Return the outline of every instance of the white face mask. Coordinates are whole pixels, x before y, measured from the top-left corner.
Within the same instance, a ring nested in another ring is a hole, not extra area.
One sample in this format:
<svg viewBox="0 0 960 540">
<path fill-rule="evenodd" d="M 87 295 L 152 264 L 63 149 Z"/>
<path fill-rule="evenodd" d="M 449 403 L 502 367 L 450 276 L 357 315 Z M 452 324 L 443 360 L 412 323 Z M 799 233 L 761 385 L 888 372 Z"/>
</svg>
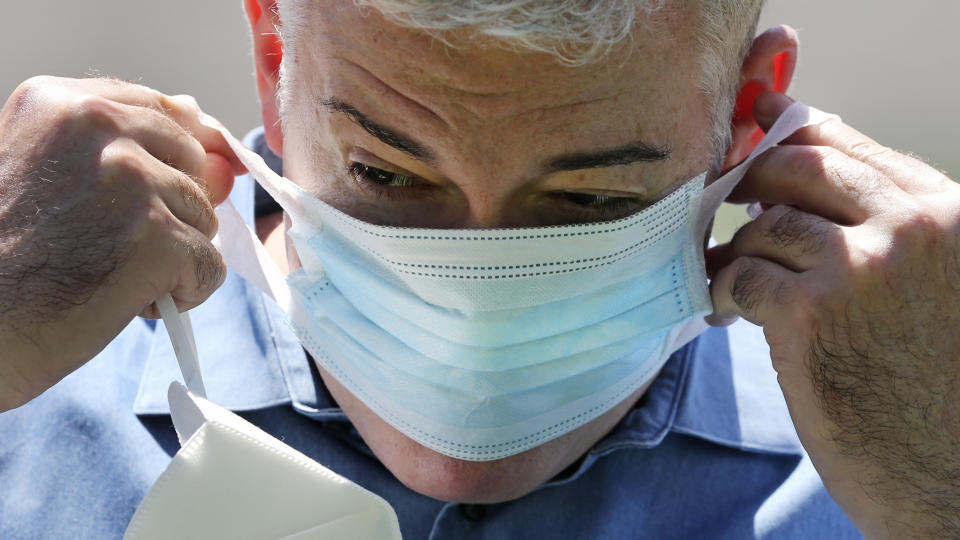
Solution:
<svg viewBox="0 0 960 540">
<path fill-rule="evenodd" d="M 276 539 L 319 540 L 337 538 L 377 540 L 401 539 L 397 516 L 386 501 L 324 467 L 257 428 L 233 413 L 187 391 L 178 383 L 172 383 L 168 395 L 171 413 L 182 447 L 138 507 L 124 535 L 124 540 L 187 538 Z M 173 316 L 164 316 L 168 327 L 177 317 L 174 307 Z"/>
<path fill-rule="evenodd" d="M 554 227 L 489 230 L 442 230 L 375 226 L 347 216 L 278 175 L 208 116 L 205 121 L 220 130 L 251 175 L 277 200 L 292 221 L 290 233 L 303 267 L 285 280 L 229 201 L 219 207 L 220 233 L 216 241 L 229 267 L 278 301 L 304 347 L 340 383 L 392 426 L 430 449 L 458 459 L 482 461 L 503 458 L 542 444 L 598 417 L 653 378 L 670 354 L 706 328 L 701 318 L 711 311 L 701 245 L 714 213 L 757 156 L 802 127 L 825 121 L 829 116 L 798 103 L 787 109 L 748 160 L 706 188 L 701 174 L 655 204 L 627 218 L 611 222 Z"/>
</svg>

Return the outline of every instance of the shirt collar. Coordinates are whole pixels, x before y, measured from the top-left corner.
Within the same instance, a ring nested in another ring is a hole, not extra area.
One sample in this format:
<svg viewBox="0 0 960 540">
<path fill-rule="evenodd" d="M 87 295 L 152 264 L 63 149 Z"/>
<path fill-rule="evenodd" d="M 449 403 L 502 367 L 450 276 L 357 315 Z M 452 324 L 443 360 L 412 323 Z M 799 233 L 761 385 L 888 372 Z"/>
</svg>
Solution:
<svg viewBox="0 0 960 540">
<path fill-rule="evenodd" d="M 699 437 L 713 442 L 742 450 L 769 453 L 798 455 L 804 452 L 797 435 L 770 359 L 770 352 L 761 328 L 742 320 L 726 328 L 712 328 L 698 338 L 691 362 L 689 378 L 672 428 L 674 432 Z"/>
<path fill-rule="evenodd" d="M 652 448 L 671 432 L 700 438 L 714 443 L 747 451 L 796 455 L 802 452 L 769 359 L 769 350 L 759 328 L 743 321 L 726 328 L 712 328 L 673 354 L 638 405 L 589 453 L 594 457 L 617 449 L 632 447 Z M 326 391 L 313 366 L 287 324 L 279 307 L 230 271 L 224 285 L 205 302 L 190 312 L 209 399 L 237 412 L 290 403 L 299 412 L 319 420 L 347 420 Z M 181 379 L 174 353 L 164 326 L 158 323 L 133 408 L 137 414 L 168 414 L 167 389 L 170 381 Z M 230 198 L 248 223 L 254 223 L 254 180 L 246 175 L 237 178 Z M 281 160 L 267 148 L 261 127 L 246 135 L 244 143 L 262 156 L 279 175 Z M 586 468 L 593 458 L 583 461 Z"/>
</svg>

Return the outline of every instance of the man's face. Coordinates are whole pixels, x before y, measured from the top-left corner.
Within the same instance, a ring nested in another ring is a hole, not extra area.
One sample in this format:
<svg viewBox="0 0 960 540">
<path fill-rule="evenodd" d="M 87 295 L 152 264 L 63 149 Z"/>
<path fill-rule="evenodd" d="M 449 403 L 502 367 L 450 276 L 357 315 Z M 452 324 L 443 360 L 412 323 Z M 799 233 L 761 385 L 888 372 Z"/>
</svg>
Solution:
<svg viewBox="0 0 960 540">
<path fill-rule="evenodd" d="M 661 10 L 651 24 L 635 30 L 630 44 L 597 62 L 580 67 L 565 67 L 550 55 L 509 52 L 461 32 L 448 37 L 459 46 L 451 49 L 424 32 L 396 26 L 372 10 L 358 10 L 351 2 L 298 4 L 300 28 L 295 37 L 295 59 L 287 58 L 283 153 L 285 175 L 338 209 L 363 220 L 386 225 L 443 228 L 494 228 L 550 225 L 615 219 L 635 212 L 710 167 L 708 98 L 698 90 L 700 70 L 694 48 L 696 13 L 695 2 Z M 564 469 L 614 426 L 644 390 L 638 391 L 608 413 L 569 434 L 516 456 L 491 462 L 466 462 L 440 455 L 408 439 L 381 420 L 321 369 L 325 383 L 380 460 L 407 486 L 436 498 L 466 502 L 492 502 L 520 496 Z"/>
</svg>

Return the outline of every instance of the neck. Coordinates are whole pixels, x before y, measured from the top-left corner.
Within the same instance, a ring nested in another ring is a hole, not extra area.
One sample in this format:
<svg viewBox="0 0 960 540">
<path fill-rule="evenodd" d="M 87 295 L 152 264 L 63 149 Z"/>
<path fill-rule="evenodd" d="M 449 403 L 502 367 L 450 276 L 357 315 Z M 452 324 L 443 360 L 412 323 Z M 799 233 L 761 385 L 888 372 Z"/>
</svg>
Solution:
<svg viewBox="0 0 960 540">
<path fill-rule="evenodd" d="M 255 225 L 257 236 L 266 249 L 268 253 L 284 274 L 288 274 L 290 269 L 286 255 L 286 245 L 284 231 L 283 212 L 276 212 L 271 214 L 257 218 Z"/>
</svg>

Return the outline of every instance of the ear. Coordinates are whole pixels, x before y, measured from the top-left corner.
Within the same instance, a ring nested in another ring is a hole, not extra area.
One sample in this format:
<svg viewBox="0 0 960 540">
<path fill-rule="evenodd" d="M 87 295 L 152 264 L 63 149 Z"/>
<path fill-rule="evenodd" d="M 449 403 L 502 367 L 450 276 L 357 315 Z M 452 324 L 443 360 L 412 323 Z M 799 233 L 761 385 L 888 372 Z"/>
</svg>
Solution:
<svg viewBox="0 0 960 540">
<path fill-rule="evenodd" d="M 276 0 L 244 0 L 244 8 L 251 27 L 257 85 L 262 111 L 262 117 L 267 144 L 276 155 L 282 156 L 282 132 L 279 121 L 279 113 L 277 103 L 277 84 L 279 80 L 279 70 L 283 54 L 283 46 L 278 32 L 279 22 L 276 9 Z"/>
<path fill-rule="evenodd" d="M 770 29 L 756 37 L 741 69 L 741 86 L 737 94 L 735 108 L 731 123 L 732 143 L 726 155 L 723 170 L 727 170 L 744 160 L 765 135 L 754 120 L 753 111 L 754 102 L 759 95 L 769 91 L 786 93 L 790 85 L 796 64 L 798 48 L 798 38 L 793 28 L 782 25 Z"/>
</svg>

